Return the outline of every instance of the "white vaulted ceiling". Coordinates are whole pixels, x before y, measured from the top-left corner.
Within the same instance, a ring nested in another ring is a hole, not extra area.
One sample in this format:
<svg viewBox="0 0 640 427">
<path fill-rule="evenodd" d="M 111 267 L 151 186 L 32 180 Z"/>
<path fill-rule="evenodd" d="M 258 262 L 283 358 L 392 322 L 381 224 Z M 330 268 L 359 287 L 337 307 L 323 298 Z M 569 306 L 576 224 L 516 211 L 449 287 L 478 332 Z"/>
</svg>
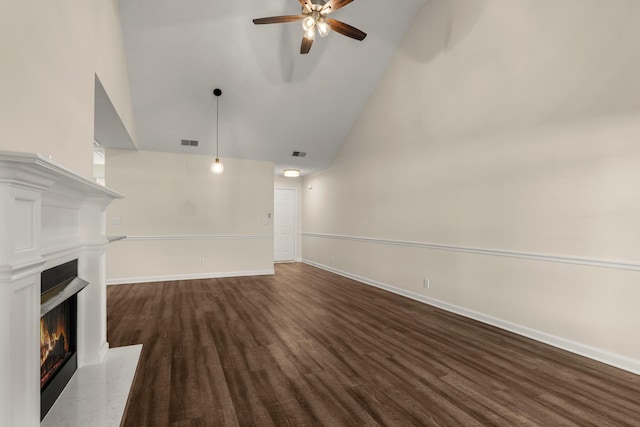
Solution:
<svg viewBox="0 0 640 427">
<path fill-rule="evenodd" d="M 300 22 L 255 26 L 251 19 L 269 16 L 299 14 L 301 7 L 297 0 L 242 1 L 234 0 L 121 0 L 119 4 L 136 123 L 138 149 L 210 155 L 215 153 L 216 118 L 213 88 L 221 87 L 219 137 L 221 158 L 230 157 L 273 161 L 276 165 L 276 174 L 286 167 L 299 167 L 304 174 L 327 168 L 337 154 L 417 12 L 427 0 L 356 0 L 330 16 L 363 30 L 368 36 L 362 43 L 333 32 L 326 38 L 317 37 L 309 55 L 299 55 L 302 32 Z M 199 148 L 181 147 L 180 139 L 199 139 Z M 302 160 L 290 157 L 294 149 L 309 153 Z"/>
</svg>

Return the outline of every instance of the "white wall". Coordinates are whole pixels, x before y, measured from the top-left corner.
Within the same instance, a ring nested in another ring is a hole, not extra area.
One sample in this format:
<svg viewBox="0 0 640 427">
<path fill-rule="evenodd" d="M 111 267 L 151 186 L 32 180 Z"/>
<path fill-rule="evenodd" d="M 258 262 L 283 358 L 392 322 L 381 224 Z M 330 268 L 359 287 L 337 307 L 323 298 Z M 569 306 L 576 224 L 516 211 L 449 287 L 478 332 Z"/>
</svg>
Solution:
<svg viewBox="0 0 640 427">
<path fill-rule="evenodd" d="M 640 54 L 637 44 L 640 34 L 640 3 L 634 1 L 562 0 L 544 3 L 536 0 L 430 0 L 415 20 L 394 60 L 331 168 L 305 179 L 303 256 L 306 260 L 412 296 L 640 373 L 640 342 L 635 337 L 639 329 L 640 271 L 640 200 L 637 196 L 640 168 Z M 423 278 L 430 278 L 430 288 L 423 287 Z"/>
<path fill-rule="evenodd" d="M 107 214 L 107 235 L 128 235 L 126 240 L 111 243 L 107 255 L 107 283 L 121 283 L 273 273 L 273 224 L 268 215 L 273 212 L 273 163 L 267 162 L 222 158 L 225 168 L 223 175 L 213 175 L 209 168 L 212 159 L 206 156 L 106 149 L 106 181 L 109 187 L 122 193 L 126 198 L 110 205 Z M 115 218 L 119 218 L 120 225 L 113 224 Z"/>
<path fill-rule="evenodd" d="M 302 221 L 303 216 L 302 212 L 303 182 L 303 177 L 293 178 L 285 177 L 277 173 L 274 178 L 274 188 L 292 189 L 296 189 L 296 223 L 297 227 L 296 234 L 296 242 L 295 259 L 298 261 L 302 259 L 302 232 L 303 228 Z"/>
<path fill-rule="evenodd" d="M 88 2 L 65 0 L 50 2 L 31 0 L 3 2 L 0 18 L 0 51 L 3 55 L 0 76 L 0 149 L 13 151 L 34 152 L 47 156 L 51 155 L 57 163 L 89 179 L 92 175 L 93 126 L 94 122 L 94 89 L 95 75 L 99 77 L 130 135 L 135 135 L 128 80 L 116 0 L 96 0 Z"/>
<path fill-rule="evenodd" d="M 92 178 L 94 122 L 94 83 L 98 74 L 131 135 L 135 132 L 116 0 L 93 0 L 88 2 L 64 0 L 52 2 L 30 0 L 2 1 L 0 8 L 0 150 L 15 151 L 51 155 L 56 163 L 87 179 Z M 25 323 L 18 321 L 30 314 L 38 315 L 40 273 L 45 264 L 80 258 L 80 274 L 92 283 L 79 297 L 79 319 L 90 319 L 79 332 L 79 364 L 98 363 L 107 351 L 104 255 L 104 241 L 100 199 L 87 183 L 74 184 L 68 188 L 58 183 L 49 196 L 40 196 L 47 184 L 51 171 L 37 170 L 30 182 L 27 167 L 22 167 L 16 179 L 5 180 L 6 194 L 20 199 L 36 197 L 30 201 L 34 214 L 23 218 L 3 215 L 0 228 L 14 237 L 31 221 L 35 221 L 30 236 L 29 250 L 16 250 L 20 260 L 3 257 L 0 284 L 4 314 L 17 313 L 18 317 L 2 324 L 2 342 L 17 343 L 8 358 L 0 354 L 0 423 L 23 426 L 39 425 L 39 402 L 40 392 L 36 341 L 29 339 L 38 334 L 38 317 Z M 21 347 L 34 352 L 21 352 L 19 342 L 5 337 L 19 333 L 24 329 L 30 331 L 21 338 L 27 345 Z M 76 216 L 68 215 L 62 219 L 54 214 L 63 203 L 69 212 L 81 211 Z M 11 239 L 1 239 L 6 253 L 12 248 Z M 2 207 L 7 213 L 14 204 L 3 201 Z M 84 206 L 75 199 L 87 197 Z M 11 284 L 18 277 L 24 285 Z M 62 172 L 63 181 L 72 175 Z M 15 304 L 21 297 L 26 305 Z M 51 230 L 59 222 L 65 226 Z M 44 225 L 39 224 L 41 211 Z"/>
</svg>

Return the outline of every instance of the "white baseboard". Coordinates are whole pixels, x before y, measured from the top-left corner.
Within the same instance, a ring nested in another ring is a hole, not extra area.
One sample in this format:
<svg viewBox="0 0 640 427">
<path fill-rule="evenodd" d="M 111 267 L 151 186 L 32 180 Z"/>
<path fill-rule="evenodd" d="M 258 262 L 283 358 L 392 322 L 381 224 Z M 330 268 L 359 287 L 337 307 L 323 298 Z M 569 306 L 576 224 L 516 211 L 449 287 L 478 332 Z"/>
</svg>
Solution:
<svg viewBox="0 0 640 427">
<path fill-rule="evenodd" d="M 248 271 L 228 272 L 216 272 L 208 273 L 186 274 L 178 275 L 156 276 L 137 277 L 123 278 L 107 279 L 106 284 L 111 285 L 134 284 L 138 283 L 161 282 L 183 280 L 205 279 L 214 278 L 242 277 L 249 276 L 271 275 L 275 274 L 274 269 L 269 269 L 265 270 Z"/>
<path fill-rule="evenodd" d="M 635 374 L 640 376 L 640 361 L 589 346 L 510 322 L 429 297 L 405 290 L 400 288 L 323 265 L 303 258 L 304 263 L 354 280 L 359 282 L 385 290 L 453 313 L 485 323 L 514 333 L 588 358 Z"/>
</svg>

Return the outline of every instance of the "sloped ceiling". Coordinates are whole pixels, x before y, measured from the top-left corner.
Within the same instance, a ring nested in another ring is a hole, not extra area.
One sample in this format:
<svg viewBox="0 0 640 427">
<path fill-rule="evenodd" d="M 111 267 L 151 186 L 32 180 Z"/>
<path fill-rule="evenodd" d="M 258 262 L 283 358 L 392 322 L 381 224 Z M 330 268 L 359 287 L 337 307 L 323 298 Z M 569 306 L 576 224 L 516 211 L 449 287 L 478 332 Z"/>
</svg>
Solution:
<svg viewBox="0 0 640 427">
<path fill-rule="evenodd" d="M 94 140 L 104 147 L 124 149 L 136 149 L 136 145 L 131 137 L 97 76 L 95 78 L 95 94 L 94 115 L 95 119 L 94 136 Z"/>
<path fill-rule="evenodd" d="M 427 0 L 357 0 L 332 14 L 334 18 L 355 26 L 368 34 L 364 41 L 359 42 L 333 32 L 326 38 L 317 38 L 309 55 L 298 54 L 303 31 L 299 22 L 257 26 L 252 23 L 253 18 L 300 13 L 300 4 L 295 0 L 246 1 L 226 0 L 121 0 L 119 4 L 137 130 L 138 148 L 144 150 L 213 155 L 216 141 L 216 101 L 212 91 L 217 87 L 224 91 L 219 100 L 219 134 L 220 156 L 273 161 L 277 174 L 287 167 L 296 167 L 306 174 L 328 167 L 338 152 L 418 11 Z M 198 148 L 180 146 L 181 139 L 199 140 Z M 307 152 L 307 157 L 297 159 L 290 156 L 294 150 Z"/>
</svg>

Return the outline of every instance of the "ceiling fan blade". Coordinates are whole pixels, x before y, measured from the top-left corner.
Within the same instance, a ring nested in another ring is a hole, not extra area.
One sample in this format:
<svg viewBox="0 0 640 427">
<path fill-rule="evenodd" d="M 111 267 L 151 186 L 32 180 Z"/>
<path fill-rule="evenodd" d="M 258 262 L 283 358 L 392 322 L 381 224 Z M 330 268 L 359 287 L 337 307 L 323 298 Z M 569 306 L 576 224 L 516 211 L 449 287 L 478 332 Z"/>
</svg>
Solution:
<svg viewBox="0 0 640 427">
<path fill-rule="evenodd" d="M 257 25 L 262 24 L 284 23 L 288 22 L 292 22 L 304 19 L 306 17 L 303 15 L 288 15 L 284 16 L 278 16 L 253 19 L 253 23 Z"/>
<path fill-rule="evenodd" d="M 308 0 L 299 0 L 299 3 L 303 6 L 301 7 L 308 9 L 306 10 L 311 11 L 311 2 Z"/>
<path fill-rule="evenodd" d="M 303 37 L 300 50 L 300 54 L 305 54 L 309 53 L 310 50 L 313 43 L 313 40 L 306 37 Z"/>
<path fill-rule="evenodd" d="M 358 40 L 362 40 L 366 37 L 366 33 L 354 27 L 340 21 L 334 20 L 336 19 L 327 18 L 326 21 L 330 28 L 335 31 L 348 37 Z"/>
<path fill-rule="evenodd" d="M 326 3 L 325 3 L 321 10 L 323 14 L 324 13 L 327 14 L 335 11 L 345 6 L 353 1 L 354 0 L 330 0 Z"/>
</svg>

